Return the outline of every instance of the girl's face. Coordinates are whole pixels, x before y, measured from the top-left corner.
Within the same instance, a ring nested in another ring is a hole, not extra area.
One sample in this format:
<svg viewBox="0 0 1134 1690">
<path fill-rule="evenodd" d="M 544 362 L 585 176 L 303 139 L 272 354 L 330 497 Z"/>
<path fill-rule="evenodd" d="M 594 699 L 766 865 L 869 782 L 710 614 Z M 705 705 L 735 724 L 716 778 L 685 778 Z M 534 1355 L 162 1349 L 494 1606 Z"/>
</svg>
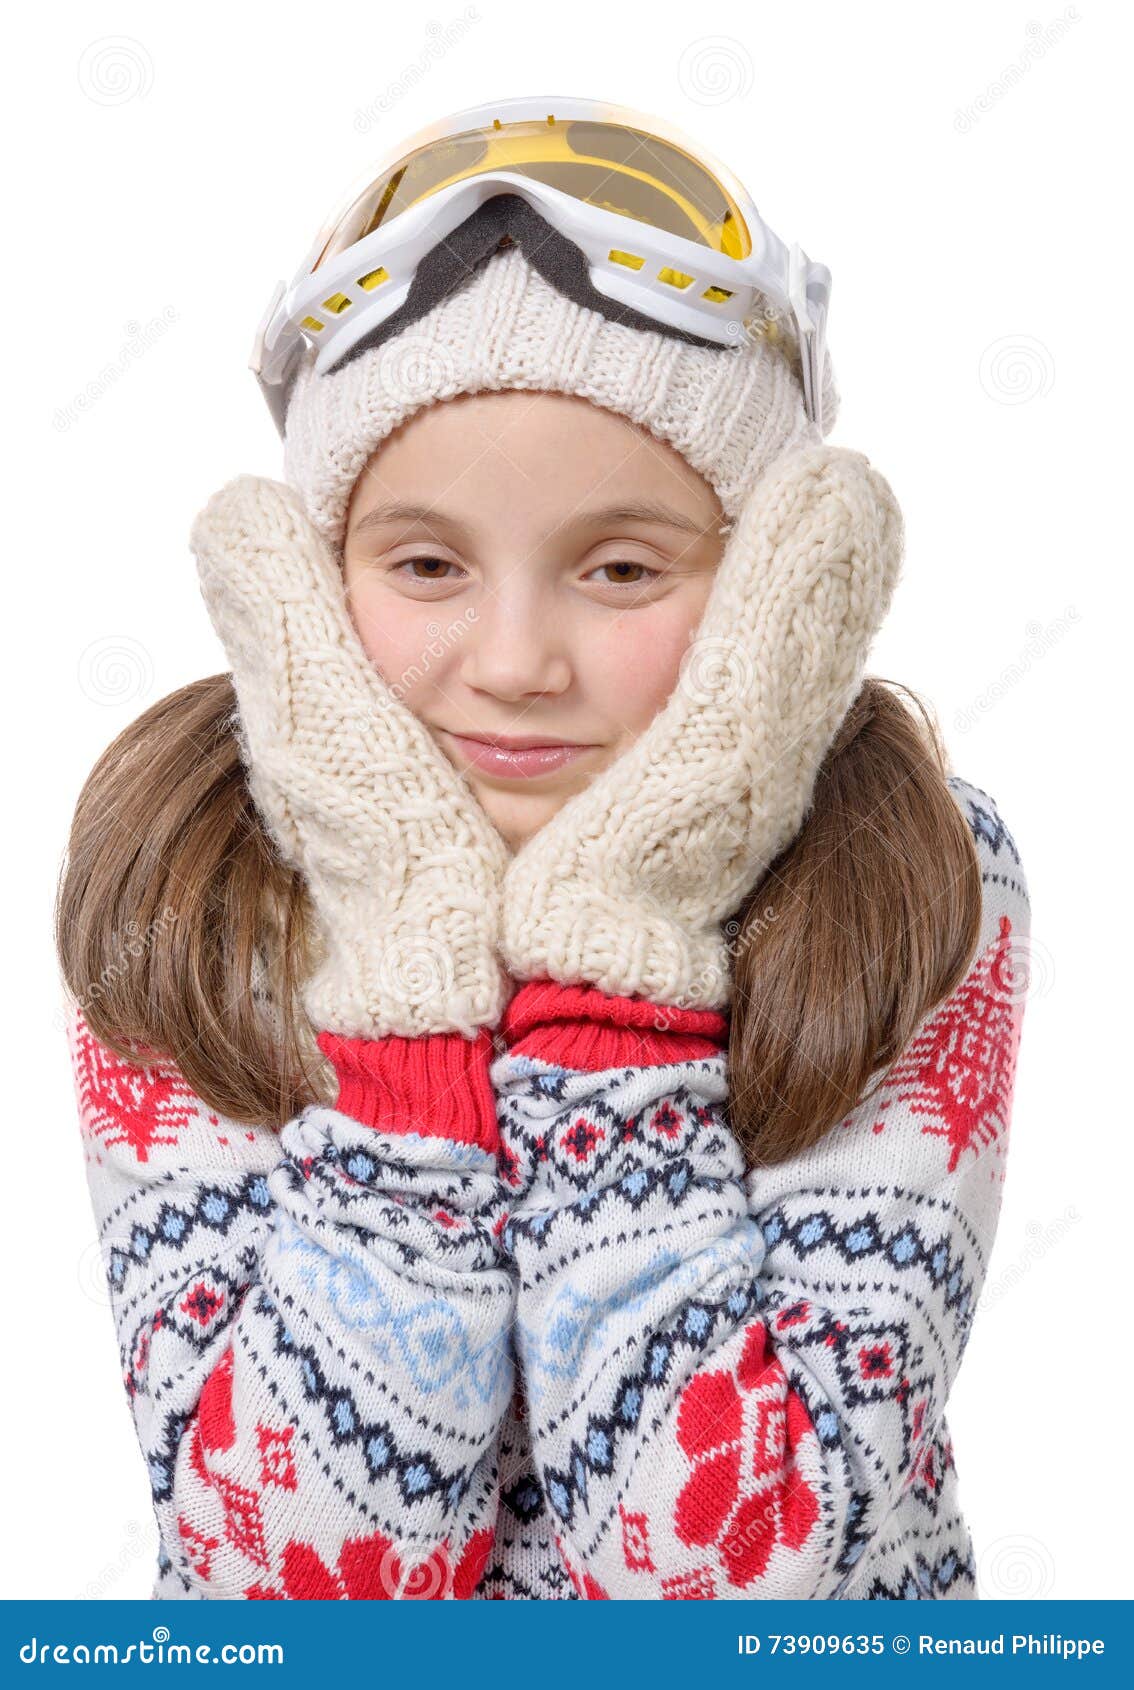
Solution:
<svg viewBox="0 0 1134 1690">
<path fill-rule="evenodd" d="M 362 644 L 381 674 L 465 776 L 492 822 L 514 851 L 642 733 L 674 688 L 684 650 L 702 615 L 724 544 L 722 509 L 712 488 L 672 449 L 626 420 L 573 395 L 509 391 L 457 396 L 421 410 L 382 444 L 352 489 L 344 548 L 346 598 Z"/>
</svg>

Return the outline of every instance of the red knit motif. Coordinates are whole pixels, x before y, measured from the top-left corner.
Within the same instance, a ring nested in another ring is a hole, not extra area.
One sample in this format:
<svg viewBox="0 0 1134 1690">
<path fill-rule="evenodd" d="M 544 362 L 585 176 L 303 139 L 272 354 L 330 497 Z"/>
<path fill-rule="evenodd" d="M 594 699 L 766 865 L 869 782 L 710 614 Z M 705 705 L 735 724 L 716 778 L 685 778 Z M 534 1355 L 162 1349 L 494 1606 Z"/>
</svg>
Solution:
<svg viewBox="0 0 1134 1690">
<path fill-rule="evenodd" d="M 232 1403 L 232 1381 L 234 1362 L 234 1351 L 230 1345 L 202 1388 L 197 1410 L 202 1442 L 207 1449 L 226 1450 L 232 1447 L 236 1434 Z"/>
<path fill-rule="evenodd" d="M 251 1599 L 336 1600 L 434 1600 L 443 1599 L 468 1600 L 479 1583 L 494 1545 L 494 1529 L 486 1528 L 474 1534 L 454 1567 L 447 1539 L 425 1559 L 412 1567 L 407 1578 L 404 1564 L 391 1539 L 380 1532 L 344 1543 L 332 1570 L 310 1544 L 292 1540 L 284 1549 L 282 1559 L 282 1590 L 255 1585 L 244 1592 Z"/>
<path fill-rule="evenodd" d="M 942 1138 L 948 1148 L 947 1172 L 953 1173 L 967 1151 L 975 1157 L 998 1139 L 1007 1137 L 1025 995 L 1013 969 L 1013 946 L 1017 943 L 1009 916 L 1000 916 L 998 937 L 975 961 L 967 977 L 909 1045 L 888 1075 L 886 1109 L 892 1112 L 905 1108 L 922 1123 L 922 1134 Z"/>
<path fill-rule="evenodd" d="M 674 1519 L 675 1534 L 688 1546 L 714 1546 L 729 1583 L 743 1589 L 764 1572 L 778 1542 L 797 1552 L 804 1546 L 819 1515 L 817 1497 L 794 1465 L 797 1447 L 815 1434 L 805 1404 L 789 1386 L 784 1369 L 768 1343 L 765 1325 L 757 1320 L 748 1327 L 741 1356 L 734 1370 L 696 1373 L 689 1382 L 679 1402 L 676 1420 L 677 1439 L 694 1470 L 677 1498 Z"/>
<path fill-rule="evenodd" d="M 148 1162 L 152 1148 L 177 1145 L 179 1133 L 197 1112 L 194 1095 L 176 1068 L 159 1061 L 132 1064 L 102 1046 L 91 1034 L 83 1015 L 76 1015 L 73 1049 L 74 1076 L 83 1132 L 109 1148 L 123 1144 L 132 1151 L 138 1163 Z"/>
</svg>

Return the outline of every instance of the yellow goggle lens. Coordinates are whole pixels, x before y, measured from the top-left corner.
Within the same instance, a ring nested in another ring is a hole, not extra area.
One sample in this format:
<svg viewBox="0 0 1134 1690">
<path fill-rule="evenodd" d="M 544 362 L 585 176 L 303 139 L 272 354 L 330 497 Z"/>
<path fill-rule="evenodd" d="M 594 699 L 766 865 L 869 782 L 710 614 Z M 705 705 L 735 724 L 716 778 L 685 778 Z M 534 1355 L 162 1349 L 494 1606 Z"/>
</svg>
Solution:
<svg viewBox="0 0 1134 1690">
<path fill-rule="evenodd" d="M 593 206 L 612 211 L 740 260 L 751 252 L 751 237 L 738 205 L 710 171 L 689 154 L 654 135 L 616 123 L 548 118 L 545 122 L 527 120 L 468 131 L 429 144 L 406 156 L 367 189 L 347 212 L 316 261 L 316 267 L 430 195 L 488 171 L 505 170 L 542 182 Z"/>
</svg>

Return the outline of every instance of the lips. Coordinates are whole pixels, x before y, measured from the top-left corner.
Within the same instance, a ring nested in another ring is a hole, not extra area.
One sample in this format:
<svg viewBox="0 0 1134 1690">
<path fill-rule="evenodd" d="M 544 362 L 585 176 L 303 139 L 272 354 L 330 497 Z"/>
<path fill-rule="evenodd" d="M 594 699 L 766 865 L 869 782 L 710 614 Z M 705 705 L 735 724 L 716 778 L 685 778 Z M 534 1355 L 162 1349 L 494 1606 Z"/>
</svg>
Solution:
<svg viewBox="0 0 1134 1690">
<path fill-rule="evenodd" d="M 592 745 L 560 741 L 540 735 L 485 738 L 468 736 L 443 730 L 468 764 L 483 773 L 503 776 L 509 778 L 529 779 L 553 772 L 576 760 L 579 756 L 598 748 Z"/>
</svg>

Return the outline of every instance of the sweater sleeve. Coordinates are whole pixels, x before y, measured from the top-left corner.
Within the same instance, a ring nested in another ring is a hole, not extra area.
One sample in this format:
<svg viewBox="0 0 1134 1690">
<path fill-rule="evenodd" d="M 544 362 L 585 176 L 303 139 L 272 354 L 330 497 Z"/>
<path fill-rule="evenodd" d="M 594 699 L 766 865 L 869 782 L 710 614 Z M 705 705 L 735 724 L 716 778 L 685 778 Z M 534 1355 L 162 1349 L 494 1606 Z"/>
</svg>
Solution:
<svg viewBox="0 0 1134 1690">
<path fill-rule="evenodd" d="M 498 1489 L 496 1440 L 512 1387 L 513 1279 L 499 1247 L 505 1198 L 496 1170 L 497 1128 L 488 1072 L 493 1035 L 347 1040 L 323 1033 L 318 1043 L 338 1074 L 337 1106 L 308 1106 L 280 1131 L 235 1125 L 206 1108 L 172 1065 L 126 1063 L 94 1039 L 78 1006 L 71 1006 L 68 1028 L 81 1129 L 127 1393 L 148 1471 L 161 1536 L 161 1592 L 212 1598 L 459 1599 L 470 1597 L 492 1548 Z"/>
<path fill-rule="evenodd" d="M 950 783 L 976 837 L 983 878 L 982 932 L 968 976 L 923 1022 L 880 1086 L 808 1151 L 774 1167 L 749 1170 L 728 1123 L 724 1019 L 541 981 L 523 986 L 505 1014 L 508 1050 L 492 1068 L 502 1132 L 501 1168 L 514 1193 L 503 1242 L 518 1266 L 517 1347 L 537 1475 L 552 1513 L 561 1555 L 580 1596 L 642 1599 L 838 1598 L 910 1485 L 923 1481 L 944 1440 L 944 1410 L 966 1345 L 997 1225 L 1025 987 L 1030 905 L 1017 851 L 990 798 L 955 778 Z"/>
</svg>

